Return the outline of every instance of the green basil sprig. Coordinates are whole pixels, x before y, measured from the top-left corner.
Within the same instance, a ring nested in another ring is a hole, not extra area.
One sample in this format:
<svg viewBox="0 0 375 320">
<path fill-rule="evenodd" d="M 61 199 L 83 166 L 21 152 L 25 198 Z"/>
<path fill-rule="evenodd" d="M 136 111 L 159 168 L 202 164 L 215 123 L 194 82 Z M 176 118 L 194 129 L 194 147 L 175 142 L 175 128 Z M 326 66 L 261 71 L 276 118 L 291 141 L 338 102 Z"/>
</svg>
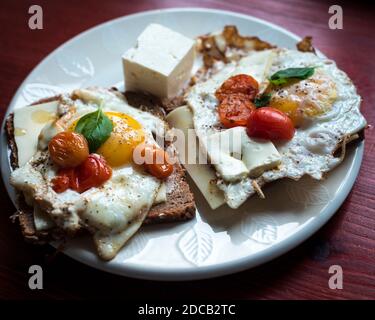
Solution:
<svg viewBox="0 0 375 320">
<path fill-rule="evenodd" d="M 255 98 L 254 103 L 255 107 L 258 108 L 266 106 L 269 104 L 271 98 L 271 94 L 267 93 Z"/>
<path fill-rule="evenodd" d="M 106 116 L 102 110 L 102 106 L 100 106 L 97 111 L 87 114 L 79 119 L 75 128 L 75 132 L 82 134 L 86 139 L 88 143 L 90 152 L 95 152 L 110 136 L 113 129 L 113 125 L 111 120 Z"/>
<path fill-rule="evenodd" d="M 314 73 L 315 67 L 306 67 L 304 68 L 289 68 L 282 70 L 279 71 L 273 74 L 269 79 L 272 84 L 277 85 L 282 85 L 286 83 L 291 79 L 299 79 L 303 80 L 308 78 L 312 76 Z"/>
</svg>

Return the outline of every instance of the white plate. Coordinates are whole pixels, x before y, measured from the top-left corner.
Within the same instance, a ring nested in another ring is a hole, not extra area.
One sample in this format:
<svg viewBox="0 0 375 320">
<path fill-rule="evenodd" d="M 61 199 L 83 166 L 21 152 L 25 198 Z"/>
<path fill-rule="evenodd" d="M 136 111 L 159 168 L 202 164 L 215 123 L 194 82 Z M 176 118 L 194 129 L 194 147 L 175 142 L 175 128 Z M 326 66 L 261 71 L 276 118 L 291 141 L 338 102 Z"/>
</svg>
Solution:
<svg viewBox="0 0 375 320">
<path fill-rule="evenodd" d="M 196 219 L 185 223 L 158 225 L 143 228 L 111 262 L 104 262 L 98 259 L 89 238 L 80 238 L 71 243 L 65 253 L 72 258 L 101 270 L 131 277 L 160 280 L 183 280 L 209 278 L 232 273 L 256 266 L 272 259 L 295 247 L 310 236 L 329 220 L 346 198 L 358 174 L 363 154 L 363 142 L 350 149 L 345 160 L 325 181 L 319 182 L 305 178 L 298 182 L 280 181 L 264 189 L 268 200 L 261 200 L 254 197 L 236 211 L 224 207 L 214 211 L 209 209 L 204 199 L 192 183 L 191 185 L 195 195 L 198 211 Z M 10 105 L 8 112 L 44 97 L 51 96 L 63 91 L 92 85 L 109 86 L 121 83 L 122 78 L 121 54 L 129 47 L 133 45 L 140 32 L 151 22 L 160 23 L 191 37 L 221 29 L 224 25 L 235 24 L 243 34 L 256 35 L 265 40 L 283 47 L 294 48 L 299 37 L 273 24 L 248 16 L 230 12 L 207 9 L 193 9 L 189 8 L 151 11 L 124 17 L 102 24 L 79 35 L 61 46 L 44 59 L 31 73 L 19 88 Z M 13 201 L 14 193 L 8 182 L 10 169 L 4 132 L 2 128 L 1 164 L 4 182 Z"/>
</svg>

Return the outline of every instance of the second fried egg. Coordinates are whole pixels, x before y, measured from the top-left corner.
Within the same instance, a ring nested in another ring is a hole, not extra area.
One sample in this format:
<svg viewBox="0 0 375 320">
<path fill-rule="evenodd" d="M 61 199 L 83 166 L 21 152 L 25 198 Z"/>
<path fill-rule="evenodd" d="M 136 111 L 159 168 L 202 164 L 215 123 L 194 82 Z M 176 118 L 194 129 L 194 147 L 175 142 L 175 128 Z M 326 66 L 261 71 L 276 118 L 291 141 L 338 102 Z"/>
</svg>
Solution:
<svg viewBox="0 0 375 320">
<path fill-rule="evenodd" d="M 343 71 L 339 70 L 334 62 L 311 53 L 305 53 L 293 50 L 283 49 L 273 49 L 257 52 L 251 52 L 236 63 L 230 63 L 208 80 L 194 86 L 189 93 L 187 100 L 193 114 L 194 129 L 202 146 L 209 136 L 226 129 L 222 127 L 217 111 L 219 103 L 215 96 L 216 91 L 227 78 L 239 74 L 248 74 L 255 78 L 259 83 L 260 88 L 265 88 L 261 93 L 271 93 L 271 99 L 269 105 L 286 113 L 293 121 L 297 129 L 293 139 L 287 142 L 283 141 L 272 141 L 277 149 L 281 156 L 281 164 L 276 168 L 266 171 L 257 178 L 243 177 L 235 181 L 230 181 L 216 172 L 218 187 L 223 191 L 226 202 L 231 208 L 237 208 L 249 197 L 256 192 L 254 185 L 254 180 L 260 186 L 266 183 L 286 177 L 298 180 L 304 175 L 308 175 L 316 179 L 322 179 L 324 173 L 330 171 L 342 161 L 342 157 L 335 157 L 333 154 L 339 144 L 347 137 L 362 130 L 366 126 L 366 122 L 359 109 L 361 99 L 351 81 Z M 273 86 L 268 79 L 276 72 L 290 68 L 306 68 L 314 67 L 315 71 L 311 77 L 304 80 L 289 81 L 285 86 Z M 231 161 L 227 169 L 233 172 L 235 161 Z M 252 156 L 257 157 L 257 153 Z"/>
</svg>

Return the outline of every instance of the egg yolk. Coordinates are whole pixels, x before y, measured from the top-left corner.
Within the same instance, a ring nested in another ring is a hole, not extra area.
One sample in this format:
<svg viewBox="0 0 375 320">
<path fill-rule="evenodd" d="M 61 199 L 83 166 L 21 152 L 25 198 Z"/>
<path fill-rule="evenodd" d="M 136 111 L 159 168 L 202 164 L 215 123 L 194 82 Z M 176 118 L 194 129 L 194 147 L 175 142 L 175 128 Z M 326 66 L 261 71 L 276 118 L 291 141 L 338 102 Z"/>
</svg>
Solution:
<svg viewBox="0 0 375 320">
<path fill-rule="evenodd" d="M 145 135 L 139 122 L 127 115 L 117 112 L 106 112 L 105 114 L 109 117 L 113 124 L 113 130 L 110 137 L 105 141 L 97 151 L 97 152 L 103 156 L 112 167 L 120 166 L 131 162 L 134 148 L 139 144 L 144 141 Z"/>
<path fill-rule="evenodd" d="M 283 86 L 273 88 L 272 97 L 270 103 L 272 107 L 276 108 L 285 113 L 290 117 L 295 126 L 299 126 L 302 122 L 304 118 L 314 118 L 330 110 L 337 97 L 336 85 L 329 76 L 321 72 L 317 72 L 314 76 L 308 79 Z"/>
<path fill-rule="evenodd" d="M 144 141 L 145 137 L 145 134 L 140 123 L 136 120 L 128 115 L 118 112 L 104 112 L 113 123 L 113 129 L 110 136 L 99 148 L 96 152 L 104 157 L 108 164 L 112 167 L 118 167 L 132 162 L 133 151 L 136 146 Z M 74 129 L 78 120 L 72 124 L 71 129 Z"/>
</svg>

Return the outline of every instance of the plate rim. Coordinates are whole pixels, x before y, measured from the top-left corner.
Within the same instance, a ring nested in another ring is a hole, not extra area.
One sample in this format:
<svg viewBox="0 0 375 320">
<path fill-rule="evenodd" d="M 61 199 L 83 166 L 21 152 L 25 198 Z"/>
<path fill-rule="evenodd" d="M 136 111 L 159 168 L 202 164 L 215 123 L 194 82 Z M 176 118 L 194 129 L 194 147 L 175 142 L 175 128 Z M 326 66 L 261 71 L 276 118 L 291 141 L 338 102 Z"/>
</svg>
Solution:
<svg viewBox="0 0 375 320">
<path fill-rule="evenodd" d="M 359 172 L 363 157 L 364 149 L 364 141 L 360 141 L 353 151 L 353 157 L 346 180 L 340 189 L 342 189 L 322 211 L 304 226 L 279 242 L 258 252 L 233 260 L 204 266 L 186 267 L 179 267 L 168 269 L 155 266 L 139 266 L 132 263 L 121 265 L 117 264 L 107 265 L 101 262 L 97 263 L 78 254 L 72 254 L 68 252 L 63 252 L 67 256 L 79 262 L 99 270 L 118 275 L 141 279 L 164 281 L 181 281 L 207 279 L 226 275 L 250 269 L 270 261 L 293 249 L 309 238 L 327 223 L 337 211 L 349 194 L 355 182 Z M 297 41 L 302 40 L 299 36 L 282 27 L 263 19 L 229 10 L 215 9 L 200 7 L 169 8 L 150 10 L 133 13 L 105 21 L 79 33 L 57 47 L 38 63 L 29 73 L 22 82 L 14 94 L 7 108 L 2 122 L 0 147 L 2 151 L 1 164 L 1 170 L 3 183 L 12 202 L 16 206 L 15 199 L 11 195 L 12 191 L 8 179 L 11 170 L 8 153 L 8 147 L 5 130 L 6 117 L 13 111 L 16 100 L 30 77 L 38 70 L 41 65 L 50 59 L 65 46 L 106 25 L 125 19 L 133 19 L 142 16 L 153 15 L 158 13 L 189 12 L 214 13 L 229 15 L 260 23 L 284 33 Z M 323 56 L 325 55 L 318 51 Z"/>
</svg>

